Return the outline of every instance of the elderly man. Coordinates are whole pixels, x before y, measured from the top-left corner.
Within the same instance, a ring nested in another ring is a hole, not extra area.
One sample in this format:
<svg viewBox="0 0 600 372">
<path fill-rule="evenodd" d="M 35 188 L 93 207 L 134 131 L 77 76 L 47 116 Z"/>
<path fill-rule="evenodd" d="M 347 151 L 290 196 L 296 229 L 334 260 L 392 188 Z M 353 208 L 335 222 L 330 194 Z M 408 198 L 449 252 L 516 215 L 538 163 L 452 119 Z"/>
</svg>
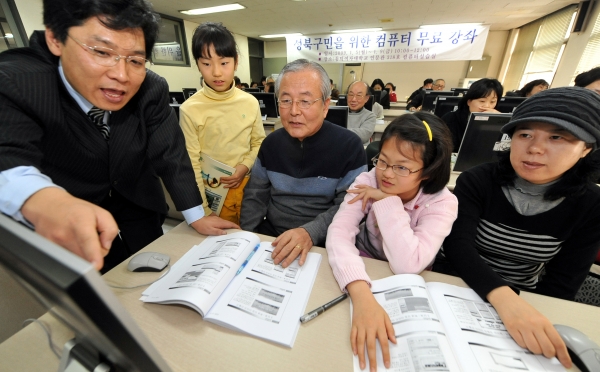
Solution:
<svg viewBox="0 0 600 372">
<path fill-rule="evenodd" d="M 347 96 L 348 105 L 350 110 L 348 122 L 348 129 L 359 136 L 364 145 L 368 144 L 375 128 L 376 120 L 375 114 L 364 107 L 367 102 L 371 98 L 370 89 L 367 83 L 360 81 L 355 81 L 349 85 Z"/>
<path fill-rule="evenodd" d="M 307 253 L 313 245 L 324 245 L 327 229 L 353 180 L 367 169 L 365 153 L 359 137 L 345 129 L 324 120 L 329 107 L 330 85 L 328 75 L 319 64 L 302 59 L 289 63 L 284 67 L 276 82 L 276 94 L 279 100 L 280 115 L 283 127 L 266 137 L 260 149 L 248 183 L 245 189 L 241 212 L 240 224 L 242 229 L 278 237 L 273 243 L 274 248 L 272 256 L 275 263 L 286 267 L 300 254 L 299 264 L 303 264 Z"/>
<path fill-rule="evenodd" d="M 204 234 L 225 234 L 221 229 L 237 226 L 216 217 L 203 216 L 202 202 L 177 118 L 168 104 L 168 85 L 164 79 L 145 69 L 160 27 L 159 18 L 146 0 L 102 0 L 45 0 L 43 5 L 46 30 L 33 32 L 29 47 L 10 50 L 0 53 L 0 211 L 32 227 L 42 235 L 93 263 L 98 270 L 103 266 L 106 271 L 160 236 L 167 208 L 159 177 L 163 180 L 176 206 L 195 229 Z"/>
<path fill-rule="evenodd" d="M 443 79 L 437 79 L 432 86 L 432 89 L 435 91 L 443 91 L 445 88 L 445 80 Z"/>
<path fill-rule="evenodd" d="M 417 111 L 421 108 L 425 94 L 425 90 L 422 90 L 419 94 L 412 99 L 407 105 L 406 109 L 410 111 Z M 436 79 L 431 87 L 435 91 L 443 91 L 445 88 L 445 79 Z"/>
</svg>

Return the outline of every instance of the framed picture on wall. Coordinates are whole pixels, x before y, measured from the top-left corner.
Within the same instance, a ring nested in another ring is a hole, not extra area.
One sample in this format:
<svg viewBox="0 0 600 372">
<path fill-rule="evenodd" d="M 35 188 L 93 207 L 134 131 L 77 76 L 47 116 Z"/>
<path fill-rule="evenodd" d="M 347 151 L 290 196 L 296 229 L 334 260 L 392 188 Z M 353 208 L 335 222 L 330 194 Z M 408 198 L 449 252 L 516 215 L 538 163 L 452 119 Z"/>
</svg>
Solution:
<svg viewBox="0 0 600 372">
<path fill-rule="evenodd" d="M 158 38 L 152 51 L 152 62 L 156 65 L 181 66 L 190 66 L 184 27 L 182 20 L 163 15 L 161 13 L 161 26 Z"/>
</svg>

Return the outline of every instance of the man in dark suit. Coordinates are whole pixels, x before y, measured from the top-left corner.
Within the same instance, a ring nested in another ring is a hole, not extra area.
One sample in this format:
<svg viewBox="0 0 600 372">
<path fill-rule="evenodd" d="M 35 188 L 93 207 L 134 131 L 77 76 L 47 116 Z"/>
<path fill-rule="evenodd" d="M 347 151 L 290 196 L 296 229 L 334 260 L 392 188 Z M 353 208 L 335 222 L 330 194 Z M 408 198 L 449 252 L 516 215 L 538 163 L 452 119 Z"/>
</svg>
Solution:
<svg viewBox="0 0 600 372">
<path fill-rule="evenodd" d="M 163 180 L 178 210 L 182 211 L 188 223 L 200 233 L 209 235 L 224 234 L 223 228 L 237 228 L 234 224 L 213 216 L 204 216 L 201 199 L 176 116 L 168 104 L 168 85 L 164 79 L 146 69 L 159 28 L 159 18 L 146 0 L 44 0 L 45 32 L 37 31 L 32 35 L 29 47 L 10 50 L 0 54 L 0 211 L 35 228 L 37 232 L 90 261 L 99 269 L 108 270 L 161 235 L 161 227 L 167 208 L 159 177 Z"/>
</svg>

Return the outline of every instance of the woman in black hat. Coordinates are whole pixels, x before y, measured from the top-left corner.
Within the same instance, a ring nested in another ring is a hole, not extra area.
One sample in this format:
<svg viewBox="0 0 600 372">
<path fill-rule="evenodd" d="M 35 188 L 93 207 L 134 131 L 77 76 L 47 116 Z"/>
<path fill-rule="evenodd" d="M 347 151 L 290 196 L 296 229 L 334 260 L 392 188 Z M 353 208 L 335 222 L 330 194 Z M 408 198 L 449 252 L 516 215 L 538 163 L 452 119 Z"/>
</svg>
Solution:
<svg viewBox="0 0 600 372">
<path fill-rule="evenodd" d="M 518 296 L 519 289 L 572 301 L 594 261 L 600 245 L 600 188 L 590 180 L 596 180 L 600 166 L 589 154 L 600 145 L 600 96 L 591 90 L 575 87 L 567 87 L 543 91 L 526 100 L 516 109 L 510 122 L 501 129 L 512 137 L 511 149 L 495 163 L 481 165 L 462 173 L 458 178 L 454 192 L 459 202 L 458 216 L 434 264 L 434 270 L 459 276 L 481 296 L 493 305 L 511 335 L 520 346 L 548 357 L 557 356 L 563 365 L 570 367 L 571 363 L 566 347 L 549 320 Z"/>
</svg>

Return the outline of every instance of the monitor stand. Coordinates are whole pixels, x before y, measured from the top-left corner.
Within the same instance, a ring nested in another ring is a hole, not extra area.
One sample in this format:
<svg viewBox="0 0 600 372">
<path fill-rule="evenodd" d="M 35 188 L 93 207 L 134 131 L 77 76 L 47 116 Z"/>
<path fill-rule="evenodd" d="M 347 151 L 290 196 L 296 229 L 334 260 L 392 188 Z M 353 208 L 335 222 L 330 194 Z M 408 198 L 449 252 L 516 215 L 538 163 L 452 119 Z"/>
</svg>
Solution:
<svg viewBox="0 0 600 372">
<path fill-rule="evenodd" d="M 108 372 L 112 370 L 109 365 L 100 361 L 97 353 L 93 353 L 86 347 L 74 339 L 70 339 L 64 346 L 58 370 L 60 372 Z"/>
</svg>

